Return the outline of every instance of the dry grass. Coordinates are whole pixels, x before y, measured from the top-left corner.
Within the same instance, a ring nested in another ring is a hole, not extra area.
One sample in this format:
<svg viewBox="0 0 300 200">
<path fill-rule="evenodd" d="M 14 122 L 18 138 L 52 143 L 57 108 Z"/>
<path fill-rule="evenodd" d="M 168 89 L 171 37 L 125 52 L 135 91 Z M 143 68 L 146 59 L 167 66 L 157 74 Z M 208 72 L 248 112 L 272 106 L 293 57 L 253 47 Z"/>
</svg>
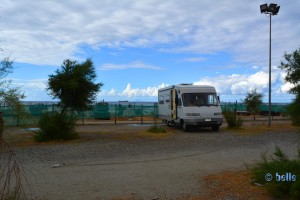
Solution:
<svg viewBox="0 0 300 200">
<path fill-rule="evenodd" d="M 226 171 L 218 174 L 210 175 L 204 177 L 204 185 L 202 189 L 201 189 L 203 194 L 197 197 L 191 198 L 194 200 L 219 199 L 232 199 L 239 200 L 250 199 L 267 200 L 272 199 L 267 193 L 265 188 L 256 186 L 251 183 L 250 173 L 247 171 Z"/>
<path fill-rule="evenodd" d="M 282 122 L 273 122 L 271 125 L 271 127 L 268 127 L 268 123 L 267 122 L 259 123 L 252 122 L 245 125 L 239 128 L 229 130 L 233 132 L 242 135 L 252 135 L 259 134 L 279 132 L 282 133 L 292 131 L 300 131 L 300 128 L 296 126 L 292 126 L 290 121 L 284 121 Z"/>
<path fill-rule="evenodd" d="M 173 134 L 171 131 L 167 131 L 166 133 L 152 133 L 145 131 L 147 130 L 141 130 L 143 131 L 128 133 L 130 132 L 117 133 L 99 132 L 95 133 L 100 137 L 102 137 L 106 139 L 117 140 L 121 140 L 126 141 L 130 140 L 143 139 L 152 139 L 154 140 L 167 138 Z"/>
<path fill-rule="evenodd" d="M 198 200 L 217 199 L 222 200 L 220 199 L 248 200 L 270 200 L 273 198 L 269 195 L 268 195 L 265 188 L 257 186 L 251 183 L 251 179 L 249 171 L 226 171 L 216 174 L 208 175 L 202 179 L 204 183 L 200 189 L 200 195 L 191 197 L 187 195 L 185 196 L 179 196 L 174 199 L 181 200 Z M 112 200 L 131 200 L 135 198 L 129 196 L 122 197 L 112 198 Z"/>
</svg>

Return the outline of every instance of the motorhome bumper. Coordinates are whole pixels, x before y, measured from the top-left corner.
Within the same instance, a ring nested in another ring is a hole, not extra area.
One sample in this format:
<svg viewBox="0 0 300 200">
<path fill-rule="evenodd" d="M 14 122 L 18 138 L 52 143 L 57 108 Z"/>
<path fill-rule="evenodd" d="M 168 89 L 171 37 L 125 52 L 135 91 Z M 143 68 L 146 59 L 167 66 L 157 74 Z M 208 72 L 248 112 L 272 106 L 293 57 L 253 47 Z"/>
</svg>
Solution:
<svg viewBox="0 0 300 200">
<path fill-rule="evenodd" d="M 221 119 L 219 118 L 209 118 L 207 119 L 185 119 L 184 122 L 188 125 L 203 126 L 220 125 L 221 125 L 223 121 L 222 117 Z"/>
</svg>

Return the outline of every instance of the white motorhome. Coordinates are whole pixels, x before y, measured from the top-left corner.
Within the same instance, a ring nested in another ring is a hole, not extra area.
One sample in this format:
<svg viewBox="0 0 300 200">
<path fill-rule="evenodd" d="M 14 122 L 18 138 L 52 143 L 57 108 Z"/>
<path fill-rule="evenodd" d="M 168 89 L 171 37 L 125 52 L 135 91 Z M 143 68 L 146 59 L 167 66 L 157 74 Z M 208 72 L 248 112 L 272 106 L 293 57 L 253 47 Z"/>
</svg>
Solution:
<svg viewBox="0 0 300 200">
<path fill-rule="evenodd" d="M 211 127 L 213 131 L 218 131 L 223 121 L 222 111 L 220 105 L 219 98 L 214 87 L 206 85 L 178 84 L 180 85 L 174 85 L 164 88 L 158 90 L 158 106 L 159 116 L 162 120 L 162 121 L 168 125 L 173 124 L 181 126 L 186 132 L 189 126 Z"/>
</svg>

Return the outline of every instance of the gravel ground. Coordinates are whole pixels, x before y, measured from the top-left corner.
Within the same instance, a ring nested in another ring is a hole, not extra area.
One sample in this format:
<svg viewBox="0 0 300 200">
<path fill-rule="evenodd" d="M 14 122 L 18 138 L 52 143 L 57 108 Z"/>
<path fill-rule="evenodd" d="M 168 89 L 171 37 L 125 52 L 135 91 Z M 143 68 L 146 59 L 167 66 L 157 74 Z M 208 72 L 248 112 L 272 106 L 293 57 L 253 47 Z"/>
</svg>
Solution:
<svg viewBox="0 0 300 200">
<path fill-rule="evenodd" d="M 30 186 L 33 199 L 111 199 L 115 198 L 148 199 L 162 199 L 189 198 L 201 194 L 204 190 L 201 178 L 209 174 L 217 173 L 226 170 L 236 170 L 245 169 L 244 163 L 251 163 L 260 158 L 260 154 L 265 151 L 273 152 L 275 145 L 280 146 L 290 157 L 296 157 L 297 147 L 300 143 L 300 134 L 294 131 L 284 132 L 272 132 L 254 135 L 239 135 L 223 129 L 218 133 L 212 132 L 208 129 L 201 129 L 186 133 L 176 129 L 170 129 L 172 133 L 167 137 L 160 139 L 139 138 L 121 139 L 114 137 L 124 133 L 136 133 L 146 130 L 147 126 L 123 125 L 82 126 L 78 127 L 82 137 L 80 141 L 33 145 L 17 148 L 16 152 L 25 169 Z M 108 132 L 113 129 L 115 134 L 97 134 L 97 132 Z M 57 168 L 52 166 L 59 164 Z"/>
</svg>

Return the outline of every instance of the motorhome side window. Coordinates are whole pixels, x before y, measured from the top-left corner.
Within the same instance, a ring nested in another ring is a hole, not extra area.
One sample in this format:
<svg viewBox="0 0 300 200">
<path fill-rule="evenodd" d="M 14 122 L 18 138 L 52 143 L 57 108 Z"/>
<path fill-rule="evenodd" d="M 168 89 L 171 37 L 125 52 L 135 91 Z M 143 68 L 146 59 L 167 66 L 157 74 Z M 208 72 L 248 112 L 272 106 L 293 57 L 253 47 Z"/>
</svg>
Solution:
<svg viewBox="0 0 300 200">
<path fill-rule="evenodd" d="M 187 107 L 196 106 L 209 106 L 218 105 L 217 96 L 216 94 L 200 93 L 185 93 L 183 94 L 182 95 L 182 100 L 183 106 Z"/>
<path fill-rule="evenodd" d="M 170 95 L 166 95 L 165 97 L 165 101 L 166 103 L 170 103 Z"/>
<path fill-rule="evenodd" d="M 159 98 L 159 104 L 164 104 L 164 97 L 162 96 L 157 97 Z"/>
<path fill-rule="evenodd" d="M 218 101 L 217 96 L 216 94 L 209 94 L 208 97 L 208 104 L 211 105 L 218 105 Z"/>
</svg>

